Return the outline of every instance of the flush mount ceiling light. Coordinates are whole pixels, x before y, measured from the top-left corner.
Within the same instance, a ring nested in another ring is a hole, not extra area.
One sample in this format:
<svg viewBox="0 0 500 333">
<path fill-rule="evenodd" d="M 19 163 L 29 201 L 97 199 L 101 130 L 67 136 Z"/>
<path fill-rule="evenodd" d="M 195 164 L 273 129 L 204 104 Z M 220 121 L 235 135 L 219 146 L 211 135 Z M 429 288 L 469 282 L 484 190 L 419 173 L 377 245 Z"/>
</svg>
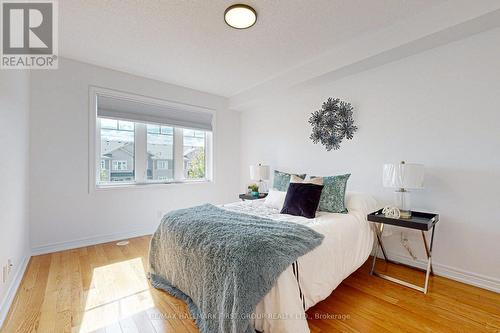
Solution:
<svg viewBox="0 0 500 333">
<path fill-rule="evenodd" d="M 229 7 L 225 10 L 224 17 L 226 23 L 230 26 L 236 29 L 245 29 L 249 28 L 255 24 L 257 19 L 257 14 L 255 10 L 251 7 L 247 5 L 243 4 L 236 4 Z"/>
</svg>

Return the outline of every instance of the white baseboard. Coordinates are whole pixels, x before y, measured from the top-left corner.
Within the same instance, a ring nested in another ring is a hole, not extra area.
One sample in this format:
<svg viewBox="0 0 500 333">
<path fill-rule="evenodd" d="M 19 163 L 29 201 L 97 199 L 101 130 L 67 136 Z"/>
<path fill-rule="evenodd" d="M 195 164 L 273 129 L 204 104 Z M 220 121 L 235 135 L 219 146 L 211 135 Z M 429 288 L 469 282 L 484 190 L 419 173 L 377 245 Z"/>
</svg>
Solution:
<svg viewBox="0 0 500 333">
<path fill-rule="evenodd" d="M 500 294 L 500 279 L 486 276 L 474 273 L 445 265 L 434 262 L 432 264 L 434 273 L 439 276 L 445 277 L 460 282 L 496 292 Z M 426 269 L 427 261 L 423 259 L 418 259 L 414 261 L 412 258 L 396 253 L 387 252 L 388 258 L 397 262 L 418 267 L 422 269 Z"/>
<path fill-rule="evenodd" d="M 32 256 L 38 255 L 62 251 L 72 249 L 88 246 L 109 242 L 152 234 L 154 232 L 149 229 L 140 229 L 138 230 L 130 231 L 104 235 L 100 235 L 68 241 L 49 244 L 47 245 L 37 246 L 32 248 Z"/>
<path fill-rule="evenodd" d="M 6 318 L 8 314 L 10 308 L 13 302 L 18 289 L 20 285 L 28 264 L 31 257 L 32 256 L 28 255 L 24 257 L 24 258 L 21 264 L 17 270 L 13 279 L 12 280 L 10 285 L 4 298 L 0 303 L 0 329 L 1 329 Z"/>
</svg>

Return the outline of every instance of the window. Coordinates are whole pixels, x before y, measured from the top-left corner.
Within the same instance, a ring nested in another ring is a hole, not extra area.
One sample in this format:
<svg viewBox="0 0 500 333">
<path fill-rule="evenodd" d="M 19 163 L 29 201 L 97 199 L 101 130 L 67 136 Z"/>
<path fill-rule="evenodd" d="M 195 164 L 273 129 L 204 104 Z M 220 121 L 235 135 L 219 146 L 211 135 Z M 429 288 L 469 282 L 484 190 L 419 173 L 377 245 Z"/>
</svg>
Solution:
<svg viewBox="0 0 500 333">
<path fill-rule="evenodd" d="M 133 122 L 115 119 L 97 118 L 97 128 L 99 129 L 100 147 L 99 171 L 97 185 L 128 183 L 140 183 L 171 182 L 208 180 L 207 173 L 207 142 L 211 136 L 211 132 L 198 130 L 185 129 L 171 126 Z M 143 164 L 145 176 L 141 179 L 137 170 Z M 177 150 L 178 156 L 174 155 Z"/>
<path fill-rule="evenodd" d="M 95 118 L 91 117 L 95 122 L 95 126 L 90 126 L 91 132 L 95 131 L 96 142 L 94 168 L 97 187 L 102 187 L 123 184 L 141 184 L 202 181 L 212 180 L 212 130 L 213 112 L 203 108 L 133 95 L 92 87 L 91 94 L 95 107 Z"/>
<path fill-rule="evenodd" d="M 183 132 L 183 142 L 184 164 L 184 178 L 189 179 L 201 179 L 205 178 L 206 171 L 205 154 L 205 132 L 201 131 L 184 129 Z"/>
<path fill-rule="evenodd" d="M 128 169 L 128 165 L 127 161 L 123 160 L 113 160 L 112 163 L 112 170 L 117 171 L 124 171 Z"/>
<path fill-rule="evenodd" d="M 168 170 L 169 168 L 169 164 L 167 160 L 158 160 L 157 163 L 157 169 L 160 170 Z"/>
<path fill-rule="evenodd" d="M 133 166 L 135 155 L 135 132 L 134 123 L 131 122 L 104 118 L 100 119 L 100 150 L 101 168 L 98 180 L 98 183 L 117 182 L 129 182 L 134 180 L 135 176 L 135 171 Z M 108 168 L 106 168 L 106 160 L 108 160 Z"/>
<path fill-rule="evenodd" d="M 173 153 L 174 147 L 174 127 L 147 124 L 147 152 L 148 156 L 147 173 L 147 179 L 151 181 L 155 181 L 174 180 L 173 162 L 169 165 L 168 161 L 173 161 L 174 157 Z"/>
</svg>

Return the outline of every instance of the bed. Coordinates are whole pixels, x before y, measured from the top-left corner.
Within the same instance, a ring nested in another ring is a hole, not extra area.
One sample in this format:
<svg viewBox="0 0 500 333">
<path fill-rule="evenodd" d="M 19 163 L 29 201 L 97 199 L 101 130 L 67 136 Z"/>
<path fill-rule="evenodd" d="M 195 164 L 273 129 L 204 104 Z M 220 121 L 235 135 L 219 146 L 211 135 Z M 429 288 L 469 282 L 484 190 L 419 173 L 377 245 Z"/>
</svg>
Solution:
<svg viewBox="0 0 500 333">
<path fill-rule="evenodd" d="M 257 200 L 232 203 L 217 206 L 227 211 L 278 221 L 290 222 L 306 226 L 324 236 L 323 241 L 311 251 L 301 256 L 291 265 L 280 274 L 271 289 L 258 303 L 250 319 L 254 330 L 265 333 L 283 333 L 287 332 L 304 333 L 310 332 L 305 315 L 306 310 L 329 296 L 334 289 L 348 276 L 362 265 L 370 255 L 373 245 L 373 234 L 366 217 L 367 213 L 378 208 L 375 200 L 368 195 L 360 193 L 346 193 L 346 205 L 349 211 L 345 214 L 317 212 L 316 217 L 312 219 L 284 214 L 280 214 L 278 210 L 265 205 L 265 200 Z M 162 287 L 166 290 L 172 294 L 172 290 Z"/>
</svg>

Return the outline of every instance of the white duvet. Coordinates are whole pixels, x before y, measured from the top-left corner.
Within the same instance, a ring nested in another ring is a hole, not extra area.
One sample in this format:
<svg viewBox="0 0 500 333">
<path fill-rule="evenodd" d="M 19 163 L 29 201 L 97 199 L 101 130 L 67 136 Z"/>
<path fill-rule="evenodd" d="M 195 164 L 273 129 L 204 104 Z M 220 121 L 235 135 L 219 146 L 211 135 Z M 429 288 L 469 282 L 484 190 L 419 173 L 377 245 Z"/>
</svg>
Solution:
<svg viewBox="0 0 500 333">
<path fill-rule="evenodd" d="M 264 200 L 247 201 L 223 205 L 222 208 L 273 219 L 304 224 L 325 236 L 322 244 L 312 251 L 298 259 L 300 288 L 304 296 L 306 310 L 329 296 L 334 289 L 348 276 L 362 265 L 370 254 L 373 244 L 373 234 L 365 215 L 376 208 L 376 203 L 371 197 L 360 194 L 349 194 L 347 200 L 348 214 L 339 214 L 318 212 L 316 218 L 312 219 L 282 214 L 276 209 L 268 207 L 264 204 Z M 291 267 L 286 270 L 281 274 L 275 285 L 256 307 L 253 320 L 255 329 L 265 333 L 310 333 L 296 278 Z"/>
</svg>

